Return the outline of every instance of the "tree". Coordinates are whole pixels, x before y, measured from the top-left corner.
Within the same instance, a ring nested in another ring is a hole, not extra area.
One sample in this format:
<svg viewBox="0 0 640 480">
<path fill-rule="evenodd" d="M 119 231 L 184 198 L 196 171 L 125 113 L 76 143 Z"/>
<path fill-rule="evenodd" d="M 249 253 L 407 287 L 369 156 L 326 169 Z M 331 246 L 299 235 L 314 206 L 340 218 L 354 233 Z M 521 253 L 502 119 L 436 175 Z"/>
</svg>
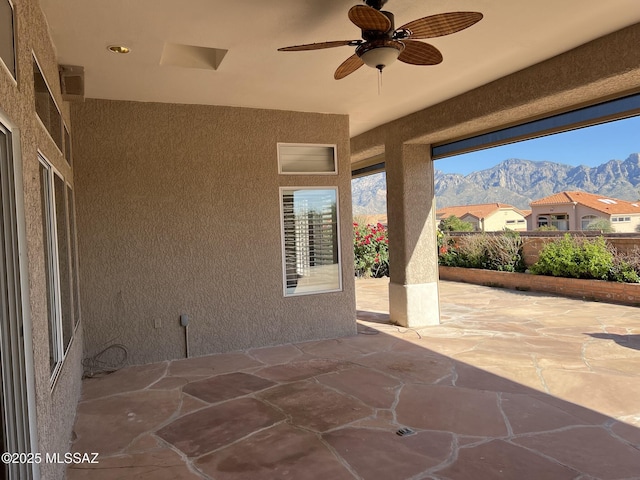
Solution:
<svg viewBox="0 0 640 480">
<path fill-rule="evenodd" d="M 604 218 L 599 218 L 590 222 L 587 226 L 586 230 L 594 231 L 600 231 L 603 233 L 614 233 L 615 230 L 610 221 Z"/>
<path fill-rule="evenodd" d="M 441 220 L 439 225 L 439 229 L 444 232 L 446 231 L 451 232 L 468 232 L 476 230 L 472 223 L 464 221 L 453 215 L 452 215 L 445 219 Z"/>
</svg>

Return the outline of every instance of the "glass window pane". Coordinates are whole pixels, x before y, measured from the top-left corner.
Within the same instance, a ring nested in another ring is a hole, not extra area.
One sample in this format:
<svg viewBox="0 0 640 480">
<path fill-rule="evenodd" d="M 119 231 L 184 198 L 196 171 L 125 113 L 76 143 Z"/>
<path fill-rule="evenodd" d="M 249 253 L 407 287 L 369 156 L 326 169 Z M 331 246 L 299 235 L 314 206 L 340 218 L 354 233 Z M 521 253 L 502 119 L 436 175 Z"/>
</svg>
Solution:
<svg viewBox="0 0 640 480">
<path fill-rule="evenodd" d="M 78 276 L 79 272 L 78 268 L 77 259 L 76 230 L 75 218 L 74 199 L 73 190 L 67 185 L 67 201 L 69 216 L 69 234 L 70 244 L 72 288 L 74 320 L 72 324 L 77 325 L 80 319 L 79 294 L 79 289 Z"/>
<path fill-rule="evenodd" d="M 41 207 L 42 211 L 42 220 L 43 244 L 45 265 L 46 291 L 49 344 L 50 368 L 52 374 L 57 364 L 60 360 L 60 355 L 58 349 L 58 333 L 56 325 L 55 303 L 54 299 L 55 285 L 53 275 L 54 268 L 53 264 L 51 210 L 50 200 L 51 196 L 50 187 L 50 172 L 44 165 L 40 164 Z"/>
<path fill-rule="evenodd" d="M 71 292 L 71 278 L 69 248 L 68 221 L 66 203 L 66 193 L 65 184 L 61 177 L 54 175 L 54 189 L 56 220 L 57 245 L 58 249 L 58 261 L 60 284 L 60 296 L 62 319 L 63 343 L 63 351 L 66 352 L 67 348 L 70 343 L 73 332 L 73 316 Z"/>
<path fill-rule="evenodd" d="M 61 116 L 46 83 L 45 79 L 37 63 L 34 58 L 33 65 L 34 77 L 35 105 L 36 113 L 62 153 L 63 145 L 62 121 Z"/>
<path fill-rule="evenodd" d="M 282 189 L 283 234 L 285 270 L 285 296 L 341 290 L 341 278 L 338 249 L 337 189 L 300 189 Z"/>
<path fill-rule="evenodd" d="M 71 166 L 72 166 L 71 145 L 71 140 L 70 135 L 66 126 L 64 126 L 64 154 L 65 158 L 69 164 Z"/>
<path fill-rule="evenodd" d="M 15 79 L 16 77 L 16 68 L 14 34 L 14 17 L 12 5 L 8 0 L 0 0 L 0 57 L 7 68 Z"/>
</svg>

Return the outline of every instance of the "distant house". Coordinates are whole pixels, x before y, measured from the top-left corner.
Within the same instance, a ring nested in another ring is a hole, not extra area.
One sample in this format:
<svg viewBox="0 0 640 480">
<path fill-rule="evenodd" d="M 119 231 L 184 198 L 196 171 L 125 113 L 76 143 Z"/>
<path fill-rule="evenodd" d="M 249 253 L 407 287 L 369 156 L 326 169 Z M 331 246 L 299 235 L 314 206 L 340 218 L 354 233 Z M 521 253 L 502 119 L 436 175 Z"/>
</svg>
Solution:
<svg viewBox="0 0 640 480">
<path fill-rule="evenodd" d="M 445 207 L 437 210 L 435 218 L 439 221 L 454 216 L 462 220 L 473 224 L 477 231 L 501 231 L 507 228 L 513 230 L 522 231 L 526 230 L 527 225 L 525 217 L 526 213 L 511 205 L 498 203 L 482 204 Z"/>
<path fill-rule="evenodd" d="M 382 213 L 378 214 L 358 215 L 354 215 L 354 222 L 356 222 L 365 225 L 369 224 L 370 225 L 376 225 L 379 223 L 386 227 L 388 224 L 387 217 L 387 213 Z"/>
<path fill-rule="evenodd" d="M 530 204 L 532 211 L 528 226 L 531 231 L 543 226 L 554 226 L 560 230 L 587 230 L 590 223 L 600 219 L 609 220 L 616 232 L 623 233 L 635 232 L 640 224 L 640 201 L 632 202 L 579 191 L 564 191 L 535 201 Z"/>
</svg>

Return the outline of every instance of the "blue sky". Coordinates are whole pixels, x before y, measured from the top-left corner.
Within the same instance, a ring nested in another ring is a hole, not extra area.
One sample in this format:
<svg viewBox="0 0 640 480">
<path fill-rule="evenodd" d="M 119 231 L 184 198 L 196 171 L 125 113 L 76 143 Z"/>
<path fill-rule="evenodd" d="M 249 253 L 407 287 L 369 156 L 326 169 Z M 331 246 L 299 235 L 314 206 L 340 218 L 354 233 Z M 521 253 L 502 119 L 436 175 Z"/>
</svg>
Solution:
<svg viewBox="0 0 640 480">
<path fill-rule="evenodd" d="M 613 159 L 624 160 L 632 153 L 640 153 L 640 115 L 626 119 L 539 138 L 439 160 L 435 161 L 435 168 L 446 173 L 460 173 L 465 175 L 474 171 L 490 168 L 509 158 L 515 158 L 538 161 L 549 161 L 577 166 L 578 165 L 596 166 Z"/>
</svg>

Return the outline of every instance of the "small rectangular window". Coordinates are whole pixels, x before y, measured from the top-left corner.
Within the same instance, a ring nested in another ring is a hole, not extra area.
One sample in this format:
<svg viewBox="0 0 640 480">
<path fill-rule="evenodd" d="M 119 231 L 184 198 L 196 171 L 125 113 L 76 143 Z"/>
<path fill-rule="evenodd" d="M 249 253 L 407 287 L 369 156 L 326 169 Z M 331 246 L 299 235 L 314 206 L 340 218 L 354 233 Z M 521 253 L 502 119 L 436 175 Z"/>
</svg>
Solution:
<svg viewBox="0 0 640 480">
<path fill-rule="evenodd" d="M 34 57 L 33 66 L 34 76 L 35 106 L 36 112 L 42 123 L 61 152 L 63 152 L 64 146 L 62 117 L 54 100 L 47 83 Z"/>
<path fill-rule="evenodd" d="M 0 0 L 0 61 L 7 69 L 14 79 L 17 79 L 16 70 L 15 39 L 14 26 L 14 12 L 12 3 L 8 0 Z"/>
<path fill-rule="evenodd" d="M 283 244 L 284 295 L 289 296 L 336 291 L 340 291 L 342 287 L 339 253 L 338 211 L 337 188 L 333 187 L 319 188 L 302 187 L 298 188 L 280 188 Z"/>
<path fill-rule="evenodd" d="M 278 159 L 279 173 L 284 174 L 337 174 L 336 149 L 336 145 L 294 144 L 278 143 Z"/>
</svg>

